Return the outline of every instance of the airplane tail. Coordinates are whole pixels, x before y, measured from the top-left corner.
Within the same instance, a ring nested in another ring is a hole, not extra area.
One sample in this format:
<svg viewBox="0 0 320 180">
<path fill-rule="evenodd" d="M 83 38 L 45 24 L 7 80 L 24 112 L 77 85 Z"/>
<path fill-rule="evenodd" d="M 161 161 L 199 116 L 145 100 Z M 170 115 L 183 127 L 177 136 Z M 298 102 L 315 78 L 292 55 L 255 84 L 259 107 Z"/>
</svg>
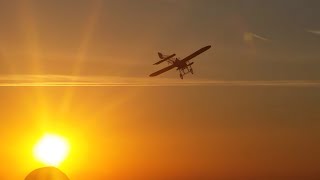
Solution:
<svg viewBox="0 0 320 180">
<path fill-rule="evenodd" d="M 164 59 L 164 55 L 162 53 L 158 52 L 158 55 L 160 59 Z"/>
</svg>

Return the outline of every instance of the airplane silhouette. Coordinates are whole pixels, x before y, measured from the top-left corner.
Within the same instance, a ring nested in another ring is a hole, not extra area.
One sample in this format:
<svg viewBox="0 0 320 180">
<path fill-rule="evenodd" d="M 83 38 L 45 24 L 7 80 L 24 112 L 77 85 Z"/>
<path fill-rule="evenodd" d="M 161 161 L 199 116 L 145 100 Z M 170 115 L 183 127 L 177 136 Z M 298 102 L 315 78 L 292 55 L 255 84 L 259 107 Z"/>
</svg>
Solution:
<svg viewBox="0 0 320 180">
<path fill-rule="evenodd" d="M 190 60 L 201 54 L 211 48 L 210 44 L 209 46 L 204 47 L 193 53 L 185 58 L 181 60 L 178 58 L 172 58 L 176 56 L 176 54 L 173 54 L 168 56 L 161 53 L 158 53 L 158 55 L 161 60 L 153 64 L 156 65 L 161 64 L 161 63 L 166 61 L 167 62 L 171 65 L 167 67 L 160 70 L 149 75 L 151 77 L 157 76 L 174 68 L 178 68 L 176 69 L 179 70 L 180 74 L 180 78 L 183 79 L 184 75 L 189 73 L 193 74 L 194 72 L 192 68 L 192 66 L 194 63 L 195 62 L 190 62 Z"/>
</svg>

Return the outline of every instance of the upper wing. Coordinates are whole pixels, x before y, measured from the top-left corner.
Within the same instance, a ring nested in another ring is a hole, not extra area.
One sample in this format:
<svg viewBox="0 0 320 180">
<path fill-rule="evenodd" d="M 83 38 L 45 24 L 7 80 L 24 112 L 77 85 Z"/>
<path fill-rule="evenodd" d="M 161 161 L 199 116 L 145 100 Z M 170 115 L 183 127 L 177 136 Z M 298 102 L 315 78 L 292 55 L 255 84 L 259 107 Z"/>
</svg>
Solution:
<svg viewBox="0 0 320 180">
<path fill-rule="evenodd" d="M 204 47 L 195 52 L 187 57 L 181 60 L 183 62 L 189 61 L 190 60 L 201 54 L 211 48 L 211 46 L 207 46 L 205 47 Z"/>
<path fill-rule="evenodd" d="M 173 54 L 169 56 L 164 59 L 159 61 L 153 64 L 156 65 L 157 65 L 170 59 L 174 57 L 176 54 Z"/>
<path fill-rule="evenodd" d="M 175 65 L 171 65 L 167 67 L 160 70 L 149 75 L 151 77 L 153 77 L 159 75 L 172 69 L 176 67 Z"/>
</svg>

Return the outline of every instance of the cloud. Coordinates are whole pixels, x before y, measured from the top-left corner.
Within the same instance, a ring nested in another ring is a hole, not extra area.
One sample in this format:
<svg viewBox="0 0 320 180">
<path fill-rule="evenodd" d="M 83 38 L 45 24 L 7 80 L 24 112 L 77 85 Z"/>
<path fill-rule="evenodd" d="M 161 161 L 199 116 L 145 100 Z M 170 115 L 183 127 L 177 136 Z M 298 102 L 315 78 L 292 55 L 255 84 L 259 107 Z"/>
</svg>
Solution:
<svg viewBox="0 0 320 180">
<path fill-rule="evenodd" d="M 320 30 L 305 30 L 308 32 L 316 35 L 320 35 Z"/>
<path fill-rule="evenodd" d="M 270 39 L 263 37 L 259 35 L 255 34 L 251 32 L 245 32 L 244 35 L 244 41 L 249 42 L 253 41 L 254 39 L 258 39 L 264 41 L 271 41 Z"/>
<path fill-rule="evenodd" d="M 126 86 L 136 86 L 134 87 L 143 86 L 147 87 L 150 86 L 206 86 L 255 86 L 294 87 L 320 87 L 320 80 L 298 80 L 276 81 L 239 81 L 217 80 L 200 79 L 198 80 L 185 80 L 165 78 L 133 77 L 128 78 L 124 77 L 117 77 L 95 76 L 75 76 L 53 75 L 4 75 L 0 77 L 0 87 L 28 87 L 45 86 L 59 87 L 68 86 L 79 87 L 83 86 L 88 87 L 101 86 L 99 87 L 117 86 L 115 87 Z"/>
</svg>

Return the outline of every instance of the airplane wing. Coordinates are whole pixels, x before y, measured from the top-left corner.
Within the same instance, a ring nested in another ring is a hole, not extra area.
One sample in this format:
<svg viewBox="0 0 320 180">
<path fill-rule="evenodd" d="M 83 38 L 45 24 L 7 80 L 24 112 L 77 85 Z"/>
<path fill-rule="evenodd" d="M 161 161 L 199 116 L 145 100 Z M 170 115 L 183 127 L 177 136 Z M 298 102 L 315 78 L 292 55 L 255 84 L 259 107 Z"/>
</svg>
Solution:
<svg viewBox="0 0 320 180">
<path fill-rule="evenodd" d="M 211 46 L 207 46 L 205 47 L 204 47 L 195 52 L 187 57 L 181 60 L 183 62 L 189 61 L 190 60 L 201 54 L 211 48 Z"/>
<path fill-rule="evenodd" d="M 160 70 L 149 75 L 151 77 L 157 76 L 172 69 L 176 67 L 175 65 L 171 65 L 167 67 Z"/>
<path fill-rule="evenodd" d="M 169 56 L 164 59 L 159 61 L 152 65 L 157 65 L 170 59 L 174 57 L 176 54 L 173 54 Z"/>
</svg>

